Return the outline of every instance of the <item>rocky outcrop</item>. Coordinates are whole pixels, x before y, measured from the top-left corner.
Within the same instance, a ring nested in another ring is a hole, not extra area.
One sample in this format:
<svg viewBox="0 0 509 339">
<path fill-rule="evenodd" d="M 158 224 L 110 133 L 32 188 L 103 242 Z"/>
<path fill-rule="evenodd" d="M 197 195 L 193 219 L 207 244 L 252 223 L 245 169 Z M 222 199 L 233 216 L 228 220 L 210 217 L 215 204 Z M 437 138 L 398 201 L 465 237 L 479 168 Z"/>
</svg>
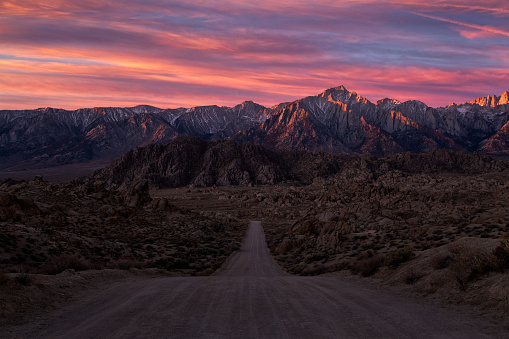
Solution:
<svg viewBox="0 0 509 339">
<path fill-rule="evenodd" d="M 491 137 L 483 144 L 481 148 L 482 152 L 486 154 L 499 155 L 505 155 L 505 156 L 509 155 L 509 122 L 507 122 L 496 134 Z"/>
<path fill-rule="evenodd" d="M 494 95 L 480 98 L 476 100 L 469 102 L 472 104 L 476 104 L 482 106 L 497 107 L 495 106 L 509 104 L 509 92 L 507 91 L 500 96 L 498 96 Z"/>
<path fill-rule="evenodd" d="M 195 137 L 181 137 L 167 144 L 151 145 L 141 148 L 137 148 L 127 153 L 104 169 L 95 172 L 89 180 L 101 180 L 109 185 L 124 188 L 139 180 L 148 180 L 153 187 L 178 187 L 192 184 L 197 186 L 230 185 L 247 185 L 251 183 L 268 184 L 284 180 L 284 171 L 280 164 L 275 153 L 253 144 L 247 144 L 240 146 L 232 141 L 213 141 L 207 142 Z"/>
<path fill-rule="evenodd" d="M 494 160 L 490 157 L 477 154 L 470 155 L 443 149 L 436 149 L 430 152 L 418 154 L 407 152 L 385 157 L 379 157 L 371 155 L 346 154 L 334 155 L 323 152 L 288 151 L 276 152 L 251 143 L 239 145 L 232 141 L 211 141 L 207 142 L 195 137 L 181 137 L 167 144 L 150 145 L 142 148 L 137 148 L 125 154 L 106 168 L 96 171 L 91 177 L 82 179 L 88 182 L 102 181 L 108 186 L 129 189 L 132 185 L 145 180 L 153 187 L 160 188 L 192 185 L 201 187 L 212 186 L 261 185 L 285 182 L 294 182 L 300 185 L 308 185 L 321 178 L 339 178 L 345 176 L 362 181 L 379 177 L 396 170 L 406 173 L 452 173 L 475 174 L 501 171 L 508 167 L 508 162 Z M 383 147 L 385 142 L 391 142 L 388 138 L 373 141 L 374 147 Z"/>
<path fill-rule="evenodd" d="M 129 207 L 137 207 L 146 205 L 153 201 L 149 192 L 149 184 L 147 180 L 139 182 L 134 184 L 126 190 L 121 193 L 124 198 L 125 204 Z M 160 207 L 158 206 L 154 206 L 155 208 Z"/>
<path fill-rule="evenodd" d="M 23 216 L 28 215 L 32 216 L 37 215 L 41 213 L 38 207 L 30 197 L 17 197 L 16 195 L 7 193 L 0 193 L 0 221 L 6 221 L 11 220 L 15 221 L 21 219 Z"/>
</svg>

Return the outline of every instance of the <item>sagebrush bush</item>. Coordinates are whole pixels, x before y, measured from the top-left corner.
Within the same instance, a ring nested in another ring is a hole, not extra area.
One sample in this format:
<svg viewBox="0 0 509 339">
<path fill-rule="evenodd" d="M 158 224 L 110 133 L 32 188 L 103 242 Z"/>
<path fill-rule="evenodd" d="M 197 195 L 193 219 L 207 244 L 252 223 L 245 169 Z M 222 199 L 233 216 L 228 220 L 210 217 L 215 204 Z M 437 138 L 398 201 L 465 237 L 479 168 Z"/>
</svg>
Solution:
<svg viewBox="0 0 509 339">
<path fill-rule="evenodd" d="M 430 258 L 430 263 L 433 268 L 437 270 L 439 270 L 444 269 L 448 267 L 452 259 L 452 257 L 450 253 L 446 252 L 439 252 Z"/>
<path fill-rule="evenodd" d="M 89 263 L 85 260 L 75 255 L 62 255 L 57 257 L 53 257 L 47 262 L 42 266 L 42 270 L 43 274 L 54 275 L 58 274 L 68 269 L 73 269 L 76 271 L 81 271 L 89 269 Z"/>
<path fill-rule="evenodd" d="M 312 276 L 319 275 L 335 271 L 333 266 L 329 266 L 318 264 L 320 265 L 315 265 L 312 267 L 308 267 L 303 270 L 300 274 L 303 275 Z"/>
<path fill-rule="evenodd" d="M 26 286 L 31 285 L 33 281 L 33 276 L 30 274 L 29 273 L 27 268 L 23 266 L 18 268 L 18 273 L 14 278 L 15 281 L 20 284 Z"/>
<path fill-rule="evenodd" d="M 8 284 L 10 280 L 6 273 L 2 271 L 0 271 L 0 286 L 3 286 Z"/>
<path fill-rule="evenodd" d="M 495 267 L 493 268 L 498 270 L 503 271 L 507 268 L 509 268 L 509 235 L 506 235 L 500 238 L 500 245 L 495 248 L 493 252 L 493 256 L 495 257 L 494 261 Z"/>
<path fill-rule="evenodd" d="M 141 263 L 134 260 L 126 259 L 124 260 L 119 260 L 118 262 L 114 263 L 113 268 L 119 269 L 122 270 L 128 270 L 132 268 L 140 268 L 142 267 Z"/>
<path fill-rule="evenodd" d="M 351 264 L 349 260 L 341 260 L 341 261 L 335 264 L 334 265 L 334 271 L 338 271 L 347 270 L 351 268 Z"/>
<path fill-rule="evenodd" d="M 469 282 L 470 282 L 479 276 L 495 270 L 497 266 L 496 261 L 496 257 L 491 253 L 487 253 L 475 247 L 471 247 L 464 245 L 466 246 L 457 246 L 452 249 L 453 256 L 449 268 L 456 278 L 462 290 L 466 290 Z"/>
<path fill-rule="evenodd" d="M 405 276 L 405 283 L 408 284 L 412 284 L 418 280 L 423 277 L 424 274 L 413 269 L 412 269 L 408 271 Z"/>
<path fill-rule="evenodd" d="M 210 268 L 208 268 L 202 271 L 197 273 L 198 276 L 209 276 L 213 274 L 214 272 L 215 271 Z"/>
<path fill-rule="evenodd" d="M 386 258 L 382 255 L 376 255 L 370 258 L 359 260 L 353 263 L 350 268 L 351 272 L 355 274 L 359 274 L 365 277 L 371 276 L 375 273 L 378 268 L 383 266 Z"/>
<path fill-rule="evenodd" d="M 411 259 L 415 256 L 415 254 L 412 247 L 406 246 L 403 248 L 401 248 L 391 251 L 385 255 L 385 265 L 390 267 L 395 268 L 401 264 L 402 263 L 407 261 Z"/>
<path fill-rule="evenodd" d="M 509 251 L 509 234 L 507 234 L 505 235 L 500 238 L 501 246 L 505 248 L 505 249 Z"/>
</svg>

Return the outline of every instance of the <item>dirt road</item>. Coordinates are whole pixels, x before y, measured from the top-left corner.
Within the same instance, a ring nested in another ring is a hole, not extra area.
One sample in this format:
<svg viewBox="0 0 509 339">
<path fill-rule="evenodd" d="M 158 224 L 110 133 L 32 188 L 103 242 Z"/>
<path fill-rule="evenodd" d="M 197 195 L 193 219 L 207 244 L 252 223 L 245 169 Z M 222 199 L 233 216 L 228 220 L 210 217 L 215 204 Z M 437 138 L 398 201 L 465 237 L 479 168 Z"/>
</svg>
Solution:
<svg viewBox="0 0 509 339">
<path fill-rule="evenodd" d="M 507 337 L 507 333 L 494 326 L 455 311 L 419 305 L 390 293 L 364 286 L 360 286 L 337 277 L 299 277 L 286 274 L 273 261 L 266 246 L 263 230 L 259 222 L 251 222 L 241 251 L 233 257 L 219 274 L 211 277 L 146 278 L 112 284 L 103 290 L 87 294 L 77 302 L 52 314 L 46 319 L 26 325 L 9 334 L 10 337 L 43 338 L 478 338 Z"/>
</svg>

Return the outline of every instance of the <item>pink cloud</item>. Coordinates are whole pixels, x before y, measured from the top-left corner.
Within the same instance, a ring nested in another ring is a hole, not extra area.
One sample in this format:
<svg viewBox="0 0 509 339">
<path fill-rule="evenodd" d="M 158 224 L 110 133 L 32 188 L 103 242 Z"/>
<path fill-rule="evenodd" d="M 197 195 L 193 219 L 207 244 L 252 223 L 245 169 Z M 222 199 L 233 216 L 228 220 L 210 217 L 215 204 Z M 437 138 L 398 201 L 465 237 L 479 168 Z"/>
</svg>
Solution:
<svg viewBox="0 0 509 339">
<path fill-rule="evenodd" d="M 482 30 L 464 30 L 460 29 L 458 30 L 460 34 L 460 35 L 468 39 L 481 39 L 491 37 L 496 33 Z"/>
<path fill-rule="evenodd" d="M 12 1 L 0 2 L 0 108 L 24 108 L 28 105 L 74 108 L 88 106 L 150 104 L 165 108 L 211 104 L 234 105 L 244 100 L 253 100 L 266 105 L 297 99 L 342 84 L 374 101 L 386 96 L 401 100 L 418 99 L 435 106 L 471 100 L 479 96 L 507 90 L 507 66 L 509 51 L 506 42 L 509 36 L 508 15 L 501 1 L 434 1 L 424 4 L 414 1 L 276 1 L 209 1 L 197 4 L 186 1 L 130 0 L 124 2 L 100 0 L 83 2 L 74 0 Z M 488 17 L 490 25 L 482 24 Z M 484 15 L 477 23 L 477 15 Z"/>
</svg>

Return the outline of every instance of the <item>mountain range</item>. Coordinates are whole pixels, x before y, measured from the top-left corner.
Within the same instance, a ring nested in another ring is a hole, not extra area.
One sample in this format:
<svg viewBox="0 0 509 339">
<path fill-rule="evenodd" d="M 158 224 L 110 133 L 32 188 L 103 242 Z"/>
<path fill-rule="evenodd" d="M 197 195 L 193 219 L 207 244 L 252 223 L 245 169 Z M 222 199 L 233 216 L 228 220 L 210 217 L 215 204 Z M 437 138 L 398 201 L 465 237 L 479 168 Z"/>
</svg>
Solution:
<svg viewBox="0 0 509 339">
<path fill-rule="evenodd" d="M 0 110 L 0 169 L 36 168 L 113 159 L 136 147 L 168 142 L 180 136 L 196 136 L 206 140 L 230 139 L 242 144 L 248 142 L 259 144 L 270 150 L 293 150 L 324 151 L 332 153 L 366 153 L 384 156 L 409 151 L 417 153 L 441 148 L 467 153 L 477 152 L 494 156 L 509 156 L 509 93 L 505 92 L 500 96 L 488 96 L 466 103 L 434 108 L 415 100 L 403 102 L 386 98 L 375 103 L 341 86 L 325 90 L 320 94 L 269 107 L 246 101 L 234 107 L 202 106 L 193 108 L 163 109 L 145 105 L 125 108 L 109 107 L 80 109 L 73 111 L 50 108 L 43 108 L 32 110 Z"/>
</svg>

